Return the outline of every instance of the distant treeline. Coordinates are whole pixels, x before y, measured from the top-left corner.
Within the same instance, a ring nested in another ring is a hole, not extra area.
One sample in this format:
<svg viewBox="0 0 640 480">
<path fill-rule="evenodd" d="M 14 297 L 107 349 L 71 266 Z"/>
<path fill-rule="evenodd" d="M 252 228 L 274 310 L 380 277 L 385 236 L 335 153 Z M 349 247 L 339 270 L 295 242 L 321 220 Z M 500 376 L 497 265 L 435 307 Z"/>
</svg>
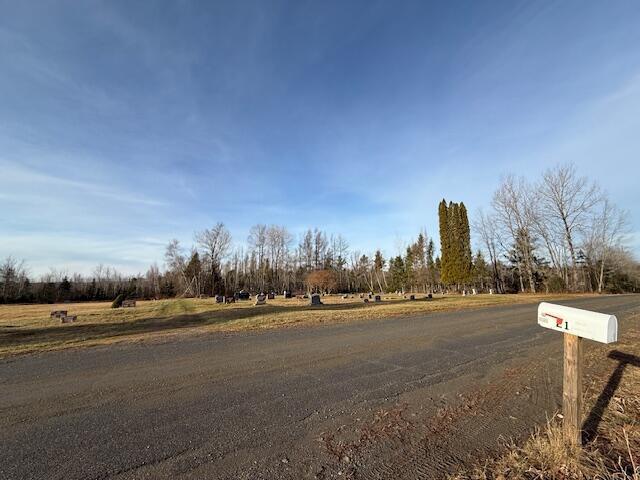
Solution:
<svg viewBox="0 0 640 480">
<path fill-rule="evenodd" d="M 533 292 L 640 292 L 640 266 L 625 247 L 628 215 L 612 204 L 595 183 L 579 175 L 573 165 L 564 165 L 548 171 L 534 184 L 512 176 L 505 177 L 494 194 L 490 213 L 478 211 L 471 230 L 465 204 L 442 201 L 438 207 L 440 248 L 437 253 L 433 239 L 423 231 L 398 255 L 386 259 L 379 249 L 370 255 L 351 249 L 343 236 L 330 235 L 316 228 L 307 230 L 295 245 L 293 235 L 282 225 L 255 225 L 250 229 L 245 246 L 233 248 L 231 235 L 222 222 L 194 235 L 194 244 L 186 249 L 175 239 L 166 246 L 164 270 L 153 264 L 144 275 L 125 276 L 108 267 L 98 266 L 89 277 L 52 271 L 36 280 L 30 279 L 25 263 L 8 256 L 0 266 L 0 303 L 47 303 L 70 301 L 112 300 L 120 294 L 132 298 L 169 298 L 178 296 L 195 297 L 203 295 L 230 294 L 243 290 L 253 293 L 290 291 L 296 293 L 312 291 L 337 292 L 391 291 L 420 292 L 457 291 L 474 288 L 480 291 L 493 290 L 500 293 Z M 471 241 L 473 232 L 478 249 L 472 254 Z"/>
</svg>

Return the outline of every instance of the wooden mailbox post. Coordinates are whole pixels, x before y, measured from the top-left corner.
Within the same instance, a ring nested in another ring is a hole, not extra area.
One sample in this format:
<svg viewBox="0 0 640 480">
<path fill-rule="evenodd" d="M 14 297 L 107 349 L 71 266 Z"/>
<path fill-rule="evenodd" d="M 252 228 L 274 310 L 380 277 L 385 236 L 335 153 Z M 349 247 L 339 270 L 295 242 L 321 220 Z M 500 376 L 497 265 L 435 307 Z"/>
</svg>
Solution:
<svg viewBox="0 0 640 480">
<path fill-rule="evenodd" d="M 576 444 L 581 444 L 582 376 L 582 339 L 586 338 L 603 343 L 617 342 L 617 320 L 615 316 L 543 302 L 538 306 L 538 325 L 564 333 L 563 419 L 564 432 L 567 440 Z"/>
</svg>

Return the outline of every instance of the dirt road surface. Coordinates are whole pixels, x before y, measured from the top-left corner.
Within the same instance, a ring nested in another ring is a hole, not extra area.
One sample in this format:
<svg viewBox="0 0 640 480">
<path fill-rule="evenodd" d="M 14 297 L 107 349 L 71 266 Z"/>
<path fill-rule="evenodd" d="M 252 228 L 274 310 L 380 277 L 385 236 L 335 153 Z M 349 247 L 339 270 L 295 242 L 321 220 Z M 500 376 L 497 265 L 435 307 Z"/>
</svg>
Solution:
<svg viewBox="0 0 640 480">
<path fill-rule="evenodd" d="M 473 458 L 498 451 L 503 437 L 522 438 L 561 406 L 562 335 L 536 326 L 536 305 L 519 305 L 400 318 L 236 334 L 208 334 L 170 340 L 72 350 L 0 360 L 0 479 L 142 479 L 147 478 L 282 479 L 319 478 L 390 479 L 439 478 Z M 559 303 L 618 315 L 621 336 L 640 310 L 640 296 L 627 295 L 577 299 Z"/>
</svg>

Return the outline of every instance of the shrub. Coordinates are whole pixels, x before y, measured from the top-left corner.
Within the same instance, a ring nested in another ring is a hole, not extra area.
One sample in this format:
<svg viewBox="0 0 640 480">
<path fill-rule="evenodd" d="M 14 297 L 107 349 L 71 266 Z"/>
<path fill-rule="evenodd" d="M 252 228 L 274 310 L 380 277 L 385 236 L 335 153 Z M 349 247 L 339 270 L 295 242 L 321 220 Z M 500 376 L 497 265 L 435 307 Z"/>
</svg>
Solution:
<svg viewBox="0 0 640 480">
<path fill-rule="evenodd" d="M 553 275 L 548 278 L 547 285 L 549 293 L 560 293 L 566 291 L 566 286 L 564 281 L 561 277 L 556 275 Z"/>
</svg>

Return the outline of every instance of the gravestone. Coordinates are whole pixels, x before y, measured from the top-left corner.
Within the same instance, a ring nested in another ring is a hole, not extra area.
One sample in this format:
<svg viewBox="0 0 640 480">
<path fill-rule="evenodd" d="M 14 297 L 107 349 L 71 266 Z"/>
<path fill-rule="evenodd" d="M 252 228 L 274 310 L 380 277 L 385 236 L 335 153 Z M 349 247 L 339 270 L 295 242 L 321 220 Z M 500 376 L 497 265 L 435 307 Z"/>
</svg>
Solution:
<svg viewBox="0 0 640 480">
<path fill-rule="evenodd" d="M 494 294 L 494 290 L 493 289 L 489 289 L 489 294 L 492 295 Z"/>
<path fill-rule="evenodd" d="M 413 300 L 417 299 L 414 297 L 416 296 L 412 294 L 412 295 L 409 296 L 409 300 Z"/>
<path fill-rule="evenodd" d="M 467 294 L 466 290 L 463 290 L 462 292 L 462 296 L 466 296 Z"/>
<path fill-rule="evenodd" d="M 76 321 L 77 319 L 77 315 L 70 316 L 68 315 L 64 315 L 60 317 L 61 321 L 61 323 L 72 323 Z"/>
<path fill-rule="evenodd" d="M 292 296 L 292 292 L 288 291 L 285 290 L 283 293 L 285 299 L 291 299 L 293 295 Z"/>
<path fill-rule="evenodd" d="M 380 295 L 375 295 L 374 300 L 376 302 L 381 302 L 382 300 Z"/>
<path fill-rule="evenodd" d="M 225 303 L 228 304 L 235 303 L 236 299 L 235 300 L 235 296 L 229 296 L 225 297 Z"/>
<path fill-rule="evenodd" d="M 369 298 L 364 298 L 364 303 L 369 303 Z"/>
<path fill-rule="evenodd" d="M 56 311 L 52 311 L 50 314 L 50 318 L 60 318 L 67 315 L 68 312 L 65 310 L 60 310 Z"/>
<path fill-rule="evenodd" d="M 267 299 L 271 300 L 275 299 L 275 294 L 274 292 L 270 292 L 267 296 Z"/>
<path fill-rule="evenodd" d="M 265 305 L 266 303 L 266 295 L 262 294 L 260 294 L 256 296 L 256 300 L 255 305 Z"/>
<path fill-rule="evenodd" d="M 240 300 L 248 300 L 250 299 L 250 295 L 249 292 L 242 290 L 236 294 L 237 299 Z"/>
<path fill-rule="evenodd" d="M 310 305 L 322 305 L 321 299 L 320 295 L 316 294 L 314 294 L 311 296 L 311 300 Z M 306 295 L 305 297 L 307 297 Z"/>
<path fill-rule="evenodd" d="M 349 297 L 349 296 L 345 294 L 345 295 L 342 296 L 342 299 L 348 299 Z"/>
<path fill-rule="evenodd" d="M 477 290 L 478 289 L 474 288 L 472 290 L 472 295 L 477 295 Z"/>
<path fill-rule="evenodd" d="M 427 296 L 428 299 L 432 299 L 433 297 L 433 296 L 430 292 Z"/>
<path fill-rule="evenodd" d="M 215 299 L 216 303 L 224 303 L 225 299 L 225 297 L 221 295 L 216 295 Z"/>
</svg>

